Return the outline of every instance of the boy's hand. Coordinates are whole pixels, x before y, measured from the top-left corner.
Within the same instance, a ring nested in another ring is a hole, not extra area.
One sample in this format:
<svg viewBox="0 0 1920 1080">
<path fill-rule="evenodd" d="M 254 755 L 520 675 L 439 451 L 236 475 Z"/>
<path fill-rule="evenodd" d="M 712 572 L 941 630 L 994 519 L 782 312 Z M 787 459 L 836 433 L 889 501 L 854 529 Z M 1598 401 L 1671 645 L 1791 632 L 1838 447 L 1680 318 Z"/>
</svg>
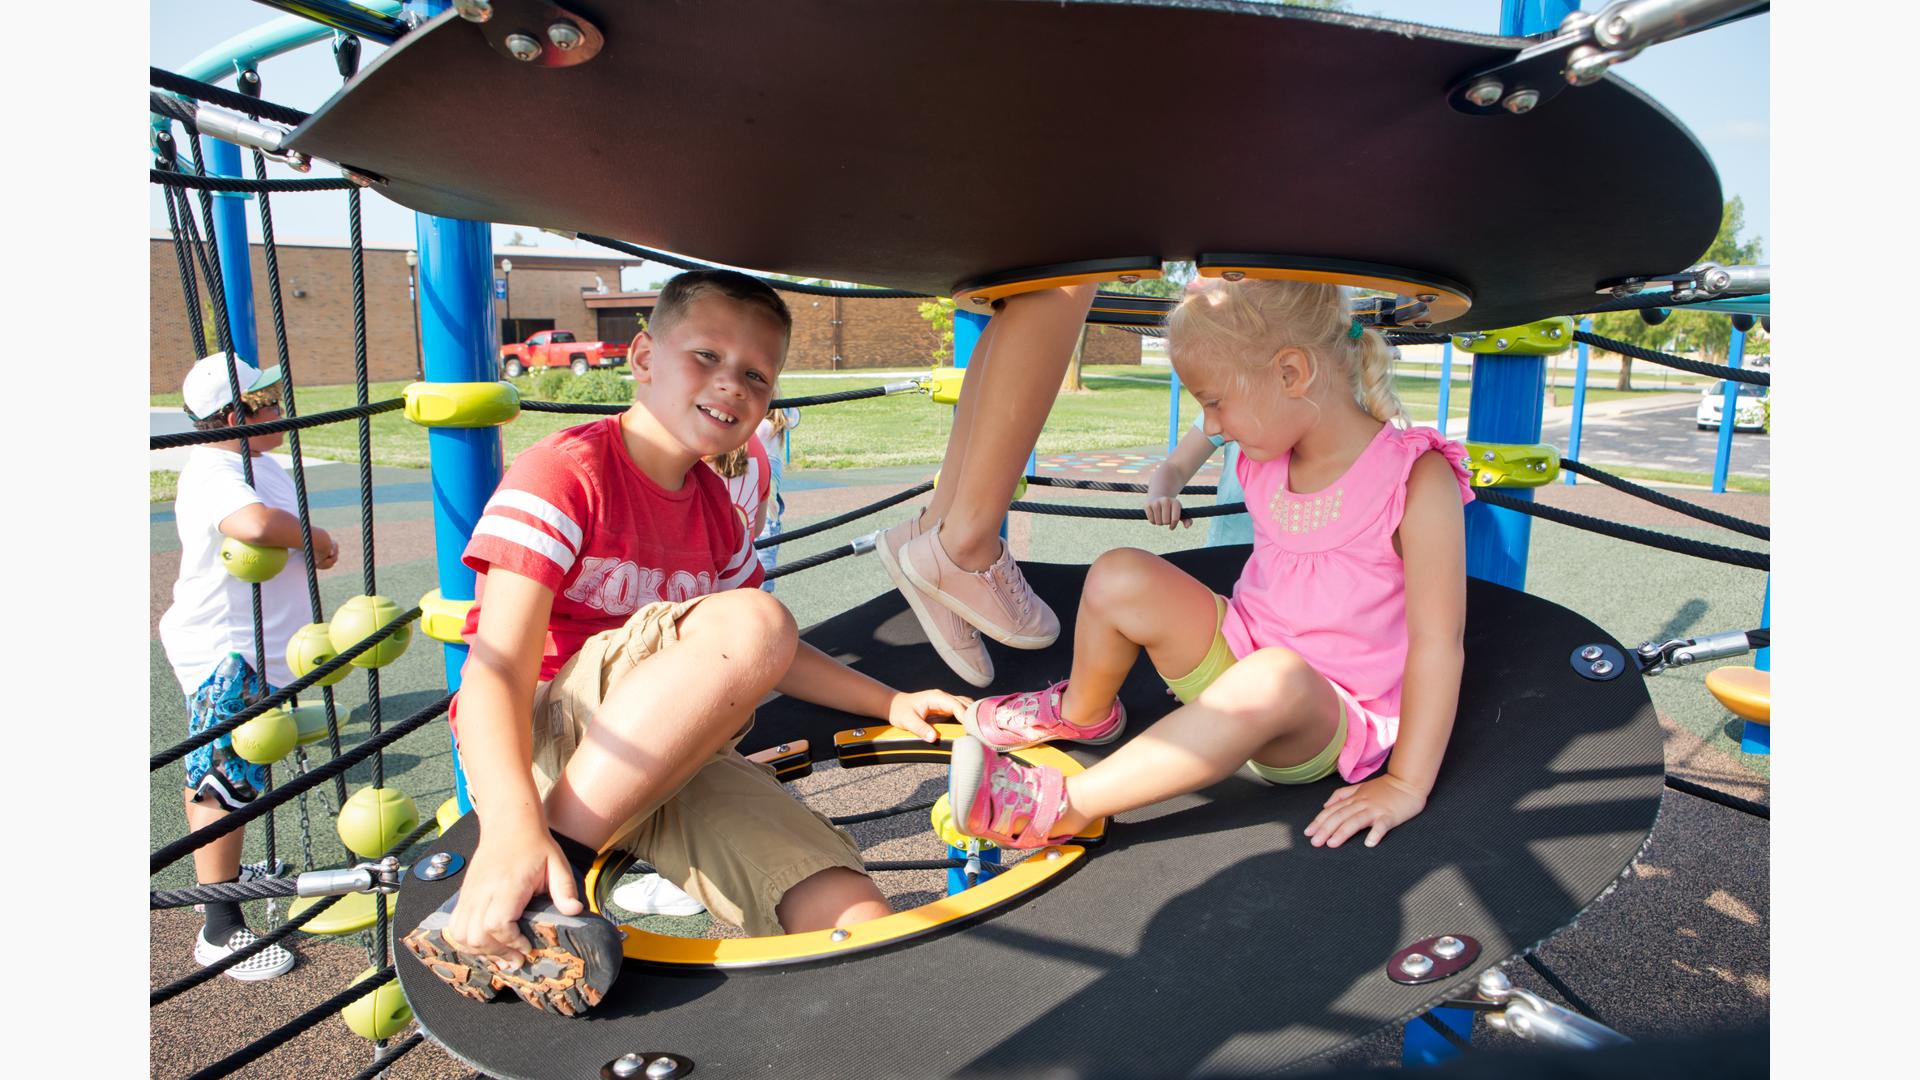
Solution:
<svg viewBox="0 0 1920 1080">
<path fill-rule="evenodd" d="M 1392 828 L 1409 820 L 1424 809 L 1427 797 L 1412 785 L 1389 774 L 1383 774 L 1356 785 L 1339 788 L 1331 794 L 1320 812 L 1304 831 L 1314 847 L 1337 847 L 1361 829 L 1368 828 L 1364 846 L 1373 847 Z"/>
<path fill-rule="evenodd" d="M 585 909 L 578 896 L 571 869 L 557 844 L 545 830 L 523 832 L 510 828 L 489 831 L 483 826 L 481 838 L 470 863 L 456 905 L 443 934 L 456 948 L 490 957 L 500 969 L 511 971 L 523 965 L 533 947 L 516 924 L 534 893 L 545 892 L 565 915 L 576 915 Z"/>
<path fill-rule="evenodd" d="M 315 557 L 315 565 L 317 569 L 329 569 L 336 564 L 339 553 L 339 543 L 326 531 L 316 527 L 311 530 L 312 544 Z"/>
<path fill-rule="evenodd" d="M 1171 529 L 1183 524 L 1190 528 L 1192 524 L 1191 519 L 1182 519 L 1182 505 L 1177 497 L 1166 496 L 1149 499 L 1146 504 L 1146 515 L 1151 524 L 1164 525 Z"/>
<path fill-rule="evenodd" d="M 957 717 L 960 712 L 972 704 L 972 699 L 936 690 L 926 690 L 912 693 L 897 693 L 892 697 L 886 718 L 889 724 L 912 732 L 929 743 L 938 741 L 938 735 L 927 719 L 931 715 Z"/>
</svg>

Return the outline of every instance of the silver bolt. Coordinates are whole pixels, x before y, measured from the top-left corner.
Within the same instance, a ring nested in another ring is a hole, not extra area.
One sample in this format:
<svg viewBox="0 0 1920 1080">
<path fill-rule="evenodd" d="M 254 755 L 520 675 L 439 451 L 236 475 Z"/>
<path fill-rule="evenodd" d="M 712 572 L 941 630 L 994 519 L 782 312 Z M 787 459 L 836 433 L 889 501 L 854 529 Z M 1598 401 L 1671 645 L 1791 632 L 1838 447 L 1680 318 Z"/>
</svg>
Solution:
<svg viewBox="0 0 1920 1080">
<path fill-rule="evenodd" d="M 1433 953 L 1441 959 L 1452 959 L 1462 954 L 1465 950 L 1465 944 L 1459 939 L 1450 935 L 1439 938 L 1433 945 Z"/>
<path fill-rule="evenodd" d="M 1477 987 L 1481 996 L 1489 1001 L 1497 1002 L 1506 1000 L 1511 993 L 1512 985 L 1510 980 L 1503 970 L 1496 967 L 1483 971 L 1477 981 Z"/>
<path fill-rule="evenodd" d="M 1415 299 L 1422 303 L 1434 303 L 1439 299 L 1438 294 L 1430 293 L 1417 294 Z"/>
<path fill-rule="evenodd" d="M 1607 675 L 1613 671 L 1614 666 L 1610 660 L 1604 659 L 1600 659 L 1591 663 L 1589 670 L 1593 675 L 1602 676 Z"/>
<path fill-rule="evenodd" d="M 785 744 L 783 743 L 778 746 L 776 750 L 777 753 L 785 753 L 790 752 L 790 744 Z"/>
<path fill-rule="evenodd" d="M 1123 284 L 1134 284 L 1141 280 L 1139 275 L 1135 274 L 1124 274 L 1119 276 L 1118 281 Z"/>
<path fill-rule="evenodd" d="M 557 21 L 550 25 L 547 31 L 548 40 L 557 48 L 563 51 L 569 51 L 581 44 L 584 39 L 580 31 L 573 24 L 563 21 Z"/>
<path fill-rule="evenodd" d="M 1483 460 L 1490 462 L 1496 461 L 1496 451 L 1488 450 L 1483 453 Z"/>
<path fill-rule="evenodd" d="M 1496 349 L 1503 351 L 1510 347 L 1510 342 L 1508 338 L 1496 338 Z"/>
<path fill-rule="evenodd" d="M 1623 14 L 1613 16 L 1605 23 L 1605 35 L 1613 40 L 1612 43 L 1616 43 L 1626 37 L 1631 30 L 1630 20 Z"/>
<path fill-rule="evenodd" d="M 611 1070 L 616 1076 L 629 1077 L 636 1075 L 641 1071 L 642 1063 L 639 1055 L 632 1053 L 627 1053 L 616 1059 L 611 1065 Z"/>
<path fill-rule="evenodd" d="M 1672 662 L 1678 665 L 1688 664 L 1694 662 L 1695 656 L 1689 651 L 1677 651 Z"/>
<path fill-rule="evenodd" d="M 1045 857 L 1049 860 L 1056 860 L 1062 857 L 1062 852 L 1057 848 L 1049 848 Z"/>
<path fill-rule="evenodd" d="M 1424 329 L 1430 327 L 1432 324 L 1431 320 L 1416 320 L 1412 325 L 1418 329 Z"/>
<path fill-rule="evenodd" d="M 1563 328 L 1557 325 L 1549 328 L 1548 335 L 1550 338 L 1557 339 L 1561 337 L 1563 333 Z"/>
<path fill-rule="evenodd" d="M 853 737 L 858 738 L 866 736 L 866 729 L 862 728 L 855 728 L 851 733 Z"/>
<path fill-rule="evenodd" d="M 987 306 L 990 302 L 987 298 L 979 296 L 975 296 L 970 298 L 971 303 L 978 306 Z"/>
<path fill-rule="evenodd" d="M 1529 112 L 1539 104 L 1540 96 L 1538 92 L 1530 89 L 1518 90 L 1506 97 L 1502 103 L 1506 110 L 1515 115 L 1523 115 Z"/>
<path fill-rule="evenodd" d="M 454 5 L 459 16 L 464 20 L 475 23 L 485 23 L 492 17 L 493 12 L 490 0 L 455 0 Z"/>
<path fill-rule="evenodd" d="M 1604 650 L 1599 645 L 1589 645 L 1582 649 L 1580 654 L 1583 659 L 1590 661 L 1600 659 L 1604 654 Z"/>
<path fill-rule="evenodd" d="M 1633 278 L 1612 287 L 1610 291 L 1613 296 L 1622 298 L 1639 294 L 1644 286 L 1644 279 Z"/>
<path fill-rule="evenodd" d="M 1415 952 L 1405 957 L 1400 964 L 1400 968 L 1403 973 L 1415 978 L 1423 977 L 1432 971 L 1434 964 L 1432 959 L 1423 954 Z"/>
<path fill-rule="evenodd" d="M 1243 280 L 1246 276 L 1244 272 L 1238 271 L 1226 271 L 1221 275 L 1224 281 L 1237 282 Z"/>
<path fill-rule="evenodd" d="M 536 60 L 541 54 L 542 49 L 538 41 L 529 35 L 522 33 L 514 33 L 507 36 L 504 43 L 510 54 L 518 61 L 529 62 Z"/>
<path fill-rule="evenodd" d="M 1709 290 L 1717 292 L 1728 287 L 1731 282 L 1731 274 L 1723 268 L 1715 268 L 1703 275 L 1702 282 Z"/>
<path fill-rule="evenodd" d="M 437 865 L 429 865 L 418 870 L 418 876 L 424 880 L 436 880 L 443 876 L 445 872 L 445 867 Z"/>
<path fill-rule="evenodd" d="M 843 928 L 837 928 L 830 934 L 830 939 L 837 943 L 844 942 L 850 938 L 850 932 Z"/>
<path fill-rule="evenodd" d="M 646 1066 L 646 1074 L 649 1080 L 664 1080 L 675 1075 L 678 1071 L 678 1065 L 670 1058 L 662 1056 L 654 1059 Z"/>
<path fill-rule="evenodd" d="M 431 856 L 430 863 L 436 866 L 445 866 L 451 862 L 452 858 L 452 853 L 443 851 Z"/>
<path fill-rule="evenodd" d="M 1465 93 L 1466 99 L 1476 107 L 1490 107 L 1500 100 L 1505 90 L 1503 83 L 1497 78 L 1487 78 L 1479 81 L 1470 86 Z"/>
</svg>

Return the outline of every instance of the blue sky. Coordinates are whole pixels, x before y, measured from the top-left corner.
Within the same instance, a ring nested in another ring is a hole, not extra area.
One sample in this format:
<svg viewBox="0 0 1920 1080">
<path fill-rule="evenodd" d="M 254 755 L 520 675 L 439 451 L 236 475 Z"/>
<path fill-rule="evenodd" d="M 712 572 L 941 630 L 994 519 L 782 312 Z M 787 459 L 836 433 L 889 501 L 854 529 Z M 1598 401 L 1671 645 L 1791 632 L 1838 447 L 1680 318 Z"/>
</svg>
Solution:
<svg viewBox="0 0 1920 1080">
<path fill-rule="evenodd" d="M 1746 207 L 1747 234 L 1771 240 L 1769 62 L 1771 17 L 1763 15 L 1651 49 L 1615 70 L 1620 76 L 1646 91 L 1691 129 L 1717 165 L 1726 195 L 1743 197 Z M 175 71 L 212 46 L 281 16 L 273 10 L 247 0 L 157 0 L 151 6 L 149 53 L 153 65 Z M 329 50 L 322 43 L 262 64 L 266 98 L 311 111 L 339 86 Z M 1353 0 L 1354 12 L 1483 32 L 1497 30 L 1500 0 Z M 344 232 L 344 215 L 336 199 L 288 197 L 274 200 L 276 234 L 285 241 L 338 237 Z M 363 223 L 369 240 L 411 244 L 414 233 L 412 213 L 374 194 L 364 200 Z M 164 207 L 156 191 L 149 191 L 150 226 L 165 230 Z M 541 246 L 571 246 L 567 240 L 526 229 L 520 231 Z M 503 243 L 515 230 L 508 224 L 495 228 L 496 243 Z M 666 276 L 648 267 L 628 279 Z M 277 175 L 295 175 L 275 166 Z"/>
</svg>

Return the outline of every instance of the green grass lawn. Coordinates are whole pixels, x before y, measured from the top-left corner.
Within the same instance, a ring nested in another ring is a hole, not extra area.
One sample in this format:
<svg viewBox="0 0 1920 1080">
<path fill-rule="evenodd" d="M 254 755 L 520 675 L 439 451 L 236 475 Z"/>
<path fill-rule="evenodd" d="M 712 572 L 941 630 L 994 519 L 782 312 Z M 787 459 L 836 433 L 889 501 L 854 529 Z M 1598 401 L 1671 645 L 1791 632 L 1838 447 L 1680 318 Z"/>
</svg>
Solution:
<svg viewBox="0 0 1920 1080">
<path fill-rule="evenodd" d="M 151 502 L 172 501 L 176 495 L 179 473 L 171 470 L 152 470 L 150 474 Z"/>
<path fill-rule="evenodd" d="M 938 463 L 943 456 L 953 410 L 915 393 L 839 404 L 832 409 L 808 410 L 793 437 L 793 466 L 800 468 L 859 468 Z M 1160 444 L 1166 440 L 1169 368 L 1152 366 L 1090 366 L 1083 371 L 1084 390 L 1059 395 L 1038 442 L 1037 453 L 1053 454 Z M 371 439 L 377 466 L 425 467 L 429 462 L 426 432 L 395 411 L 371 418 Z M 503 429 L 507 459 L 552 432 L 590 419 L 581 415 L 525 412 Z M 351 421 L 301 432 L 302 452 L 322 459 L 357 461 L 358 425 Z M 872 374 L 852 373 L 843 377 L 790 379 L 779 388 L 787 396 L 811 396 L 877 385 L 884 380 Z M 1435 380 L 1413 377 L 1395 379 L 1401 399 L 1414 420 L 1433 420 L 1437 415 L 1439 385 Z M 306 415 L 354 405 L 352 386 L 314 386 L 298 390 L 299 409 Z M 1455 379 L 1450 402 L 1450 418 L 1464 418 L 1469 384 Z M 388 382 L 370 386 L 370 401 L 399 397 L 406 383 Z M 1181 395 L 1181 427 L 1196 419 L 1199 408 L 1189 395 Z M 1637 394 L 1595 388 L 1588 391 L 1589 403 Z M 154 405 L 178 405 L 178 393 L 153 395 Z M 515 381 L 525 397 L 533 397 L 533 375 Z M 1555 389 L 1558 404 L 1571 404 L 1571 388 Z"/>
</svg>

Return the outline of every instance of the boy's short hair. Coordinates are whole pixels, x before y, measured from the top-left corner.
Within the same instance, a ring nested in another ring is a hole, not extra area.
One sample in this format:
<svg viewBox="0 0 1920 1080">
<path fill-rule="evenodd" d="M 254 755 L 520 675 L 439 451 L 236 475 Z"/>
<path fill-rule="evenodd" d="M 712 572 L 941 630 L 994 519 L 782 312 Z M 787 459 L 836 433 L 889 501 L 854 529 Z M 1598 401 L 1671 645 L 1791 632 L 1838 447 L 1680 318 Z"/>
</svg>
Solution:
<svg viewBox="0 0 1920 1080">
<path fill-rule="evenodd" d="M 759 279 L 736 271 L 716 269 L 685 271 L 669 280 L 661 291 L 648 324 L 648 330 L 656 337 L 665 333 L 696 299 L 709 295 L 720 295 L 737 302 L 761 308 L 776 319 L 782 327 L 783 337 L 791 338 L 792 316 L 787 306 L 776 291 Z"/>
<path fill-rule="evenodd" d="M 243 414 L 249 415 L 265 407 L 279 402 L 282 393 L 278 383 L 264 388 L 243 393 L 241 403 Z M 238 420 L 233 419 L 230 414 L 232 407 L 230 403 L 213 416 L 191 421 L 195 430 L 206 431 L 217 430 L 245 422 L 244 416 Z"/>
</svg>

